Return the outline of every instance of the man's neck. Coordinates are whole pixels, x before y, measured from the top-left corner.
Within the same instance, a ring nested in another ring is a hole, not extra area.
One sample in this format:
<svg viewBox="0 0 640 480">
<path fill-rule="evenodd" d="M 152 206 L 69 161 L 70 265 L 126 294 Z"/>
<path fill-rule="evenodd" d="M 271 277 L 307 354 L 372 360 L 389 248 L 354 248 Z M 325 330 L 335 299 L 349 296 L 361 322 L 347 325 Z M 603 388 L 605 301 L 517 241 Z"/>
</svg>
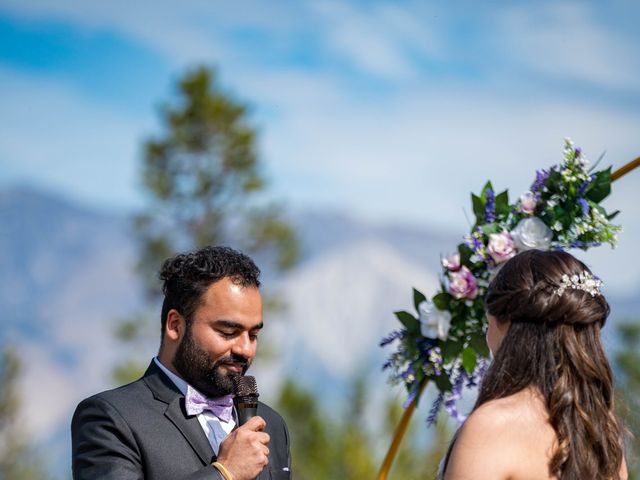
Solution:
<svg viewBox="0 0 640 480">
<path fill-rule="evenodd" d="M 163 371 L 182 393 L 186 395 L 188 384 L 188 382 L 181 377 L 178 373 L 171 370 L 159 357 L 155 357 L 154 360 L 159 368 Z"/>
</svg>

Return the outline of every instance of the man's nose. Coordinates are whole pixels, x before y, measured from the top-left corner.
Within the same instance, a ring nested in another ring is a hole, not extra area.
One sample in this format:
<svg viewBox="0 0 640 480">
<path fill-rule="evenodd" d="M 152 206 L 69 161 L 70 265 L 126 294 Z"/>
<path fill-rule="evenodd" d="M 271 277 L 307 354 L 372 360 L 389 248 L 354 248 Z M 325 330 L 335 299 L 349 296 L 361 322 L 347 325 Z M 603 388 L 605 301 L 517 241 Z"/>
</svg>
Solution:
<svg viewBox="0 0 640 480">
<path fill-rule="evenodd" d="M 233 353 L 244 357 L 250 359 L 254 356 L 255 350 L 255 342 L 252 341 L 247 331 L 237 337 L 234 343 L 233 348 Z"/>
</svg>

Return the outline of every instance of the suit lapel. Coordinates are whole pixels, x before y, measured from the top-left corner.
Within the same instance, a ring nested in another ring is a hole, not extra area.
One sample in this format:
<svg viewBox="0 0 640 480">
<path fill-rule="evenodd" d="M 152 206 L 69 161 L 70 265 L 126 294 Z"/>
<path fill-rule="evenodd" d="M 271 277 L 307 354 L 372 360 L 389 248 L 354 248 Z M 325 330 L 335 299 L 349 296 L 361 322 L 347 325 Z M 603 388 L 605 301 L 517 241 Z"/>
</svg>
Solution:
<svg viewBox="0 0 640 480">
<path fill-rule="evenodd" d="M 167 405 L 164 414 L 167 419 L 172 422 L 181 433 L 200 458 L 204 465 L 211 463 L 214 456 L 213 450 L 196 416 L 187 416 L 184 406 L 184 396 L 176 386 L 152 360 L 150 365 L 144 375 L 143 379 L 152 392 L 157 400 Z"/>
<path fill-rule="evenodd" d="M 184 411 L 184 402 L 183 397 L 176 397 L 169 405 L 164 415 L 177 427 L 194 450 L 205 464 L 211 463 L 214 456 L 212 448 L 196 416 L 186 417 Z"/>
</svg>

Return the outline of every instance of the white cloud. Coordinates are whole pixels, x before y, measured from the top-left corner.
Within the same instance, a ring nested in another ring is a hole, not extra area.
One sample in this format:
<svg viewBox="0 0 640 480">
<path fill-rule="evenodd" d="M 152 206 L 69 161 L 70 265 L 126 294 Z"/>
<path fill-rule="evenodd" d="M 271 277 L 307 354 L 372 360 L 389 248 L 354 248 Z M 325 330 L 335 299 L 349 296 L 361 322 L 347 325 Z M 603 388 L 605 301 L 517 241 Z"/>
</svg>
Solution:
<svg viewBox="0 0 640 480">
<path fill-rule="evenodd" d="M 417 88 L 396 97 L 376 100 L 349 95 L 335 78 L 329 76 L 289 75 L 282 72 L 275 77 L 265 74 L 259 82 L 244 82 L 245 90 L 262 99 L 262 106 L 278 108 L 278 112 L 262 130 L 265 157 L 278 178 L 287 178 L 288 172 L 304 170 L 313 176 L 332 179 L 332 185 L 325 189 L 325 196 L 340 199 L 361 210 L 396 216 L 399 209 L 412 218 L 460 218 L 460 205 L 467 205 L 469 190 L 479 188 L 486 178 L 493 178 L 497 187 L 516 187 L 516 192 L 527 187 L 537 169 L 560 161 L 564 136 L 572 136 L 594 160 L 607 149 L 606 160 L 619 165 L 635 156 L 636 133 L 640 128 L 640 115 L 595 105 L 587 105 L 574 100 L 540 95 L 505 99 L 491 91 L 480 91 L 467 88 Z M 296 185 L 286 185 L 286 190 L 296 195 Z M 441 198 L 452 199 L 442 205 Z"/>
<path fill-rule="evenodd" d="M 39 21 L 58 21 L 72 24 L 82 29 L 89 35 L 97 31 L 116 32 L 161 54 L 176 67 L 203 62 L 234 63 L 236 56 L 225 35 L 237 28 L 248 30 L 264 30 L 276 35 L 299 27 L 297 2 L 291 2 L 287 8 L 273 8 L 273 2 L 259 0 L 236 5 L 228 3 L 194 0 L 187 0 L 180 2 L 153 0 L 131 2 L 126 0 L 116 0 L 108 2 L 78 2 L 74 0 L 44 0 L 36 2 L 24 2 L 17 0 L 5 0 L 0 9 L 25 19 Z"/>
<path fill-rule="evenodd" d="M 567 79 L 607 87 L 630 89 L 636 91 L 639 85 L 640 63 L 636 44 L 618 34 L 615 30 L 607 29 L 587 4 L 567 2 L 514 7 L 506 10 L 499 23 L 513 59 L 532 69 L 550 77 Z"/>
<path fill-rule="evenodd" d="M 24 2 L 8 0 L 0 8 L 22 17 L 34 20 L 53 20 L 69 22 L 90 32 L 102 30 L 118 32 L 164 54 L 175 66 L 205 61 L 232 63 L 237 61 L 233 43 L 229 36 L 236 31 L 260 32 L 286 50 L 309 34 L 318 40 L 319 45 L 333 57 L 344 59 L 365 73 L 392 79 L 415 77 L 416 70 L 410 55 L 416 53 L 429 57 L 438 55 L 442 42 L 422 17 L 418 18 L 407 8 L 392 4 L 380 4 L 370 9 L 335 1 L 310 2 L 306 4 L 297 2 L 284 2 L 275 9 L 272 2 L 257 0 L 246 2 L 241 6 L 193 0 L 182 2 L 127 2 L 123 0 L 112 2 L 76 2 L 72 0 L 44 0 L 40 2 Z"/>
<path fill-rule="evenodd" d="M 359 8 L 344 2 L 332 1 L 322 1 L 312 4 L 315 12 L 322 17 L 328 46 L 333 56 L 345 59 L 365 73 L 393 80 L 400 80 L 408 78 L 415 78 L 418 73 L 417 65 L 411 60 L 411 53 L 417 52 L 428 57 L 438 55 L 440 40 L 424 23 L 424 19 L 420 21 L 403 7 L 393 4 L 381 4 L 367 8 Z"/>
<path fill-rule="evenodd" d="M 137 178 L 136 159 L 141 133 L 150 122 L 143 117 L 136 118 L 128 112 L 114 110 L 108 105 L 100 104 L 77 93 L 64 84 L 50 78 L 42 79 L 0 68 L 0 102 L 3 106 L 0 118 L 0 129 L 4 133 L 0 142 L 0 157 L 3 162 L 11 164 L 13 179 L 23 179 L 41 184 L 48 184 L 57 190 L 73 192 L 74 195 L 104 203 L 128 205 L 138 200 L 134 192 Z"/>
</svg>

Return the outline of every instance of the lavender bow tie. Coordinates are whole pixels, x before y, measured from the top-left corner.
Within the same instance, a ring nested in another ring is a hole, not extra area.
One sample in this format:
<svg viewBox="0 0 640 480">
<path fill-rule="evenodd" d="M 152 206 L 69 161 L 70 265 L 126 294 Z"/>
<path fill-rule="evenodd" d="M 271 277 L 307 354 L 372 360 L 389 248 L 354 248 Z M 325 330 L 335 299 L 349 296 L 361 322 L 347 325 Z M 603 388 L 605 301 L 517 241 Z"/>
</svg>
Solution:
<svg viewBox="0 0 640 480">
<path fill-rule="evenodd" d="M 222 397 L 213 399 L 209 399 L 190 386 L 188 386 L 185 401 L 186 410 L 188 415 L 197 415 L 206 410 L 210 411 L 221 420 L 228 423 L 232 418 L 233 406 L 233 395 L 229 395 Z"/>
</svg>

